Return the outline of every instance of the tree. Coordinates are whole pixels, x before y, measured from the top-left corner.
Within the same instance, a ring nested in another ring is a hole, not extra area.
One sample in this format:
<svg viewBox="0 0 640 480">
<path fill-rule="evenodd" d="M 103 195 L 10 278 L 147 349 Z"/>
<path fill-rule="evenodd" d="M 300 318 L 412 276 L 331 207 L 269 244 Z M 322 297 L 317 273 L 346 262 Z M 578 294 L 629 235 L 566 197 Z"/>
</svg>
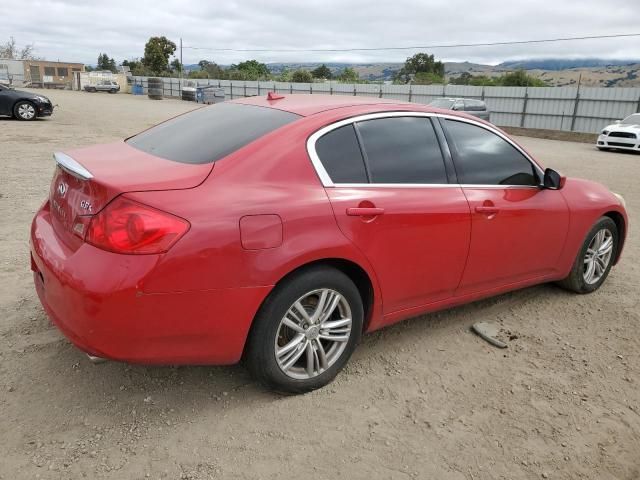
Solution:
<svg viewBox="0 0 640 480">
<path fill-rule="evenodd" d="M 332 73 L 330 69 L 324 64 L 322 64 L 322 65 L 311 71 L 311 73 L 314 78 L 321 79 L 331 79 L 332 77 Z"/>
<path fill-rule="evenodd" d="M 295 71 L 294 71 L 291 76 L 291 81 L 295 83 L 309 83 L 313 82 L 313 77 L 311 73 L 309 71 L 300 69 Z"/>
<path fill-rule="evenodd" d="M 225 79 L 226 77 L 226 71 L 214 62 L 206 60 L 201 60 L 198 64 L 200 67 L 200 72 L 190 72 L 190 77 L 195 78 L 204 78 Z"/>
<path fill-rule="evenodd" d="M 249 61 L 242 62 L 236 65 L 231 65 L 229 72 L 229 78 L 233 80 L 249 80 L 253 81 L 258 80 L 266 80 L 270 79 L 271 75 L 270 71 L 266 65 L 256 60 L 247 60 Z"/>
<path fill-rule="evenodd" d="M 107 70 L 116 73 L 117 71 L 116 63 L 114 59 L 109 57 L 106 53 L 100 53 L 97 60 L 96 70 Z"/>
<path fill-rule="evenodd" d="M 359 81 L 359 75 L 354 69 L 350 67 L 346 67 L 337 77 L 340 82 L 347 83 L 355 83 Z"/>
<path fill-rule="evenodd" d="M 525 70 L 521 69 L 514 72 L 508 73 L 498 78 L 497 81 L 500 85 L 505 86 L 533 86 L 535 87 L 544 86 L 548 85 L 544 81 L 532 76 L 527 74 Z"/>
<path fill-rule="evenodd" d="M 169 40 L 164 36 L 159 37 L 151 37 L 145 45 L 144 55 L 142 62 L 144 65 L 151 73 L 156 75 L 161 74 L 167 71 L 169 66 L 169 59 L 176 49 L 175 43 Z"/>
<path fill-rule="evenodd" d="M 134 75 L 144 75 L 147 73 L 143 64 L 141 60 L 136 58 L 131 60 L 124 60 L 122 63 L 123 66 L 128 66 L 130 71 Z"/>
<path fill-rule="evenodd" d="M 395 80 L 399 83 L 408 83 L 420 74 L 431 74 L 429 75 L 419 75 L 420 81 L 427 81 L 431 83 L 444 83 L 444 62 L 436 61 L 433 55 L 429 55 L 425 53 L 418 53 L 411 57 L 407 58 L 403 67 L 395 74 Z"/>
<path fill-rule="evenodd" d="M 412 83 L 418 85 L 426 85 L 439 84 L 443 83 L 443 77 L 435 73 L 431 72 L 417 72 L 414 76 Z"/>
<path fill-rule="evenodd" d="M 176 58 L 171 62 L 170 67 L 172 73 L 178 73 L 178 74 L 182 71 L 183 67 L 179 59 L 177 58 Z"/>
<path fill-rule="evenodd" d="M 26 45 L 21 49 L 18 48 L 14 37 L 12 35 L 4 45 L 0 45 L 0 58 L 12 59 L 25 60 L 35 60 L 38 58 L 33 55 L 34 48 L 33 44 Z"/>
</svg>

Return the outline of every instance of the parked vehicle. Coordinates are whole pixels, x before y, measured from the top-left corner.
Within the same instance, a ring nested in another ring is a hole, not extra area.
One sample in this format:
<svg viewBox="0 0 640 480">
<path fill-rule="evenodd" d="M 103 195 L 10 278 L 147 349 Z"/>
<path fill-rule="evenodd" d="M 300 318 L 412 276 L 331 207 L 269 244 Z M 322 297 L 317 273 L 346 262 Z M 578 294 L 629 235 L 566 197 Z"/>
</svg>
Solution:
<svg viewBox="0 0 640 480">
<path fill-rule="evenodd" d="M 327 385 L 345 365 L 363 334 L 414 316 L 539 283 L 555 281 L 578 294 L 597 291 L 620 258 L 628 226 L 623 198 L 595 182 L 565 177 L 543 166 L 501 130 L 483 121 L 421 105 L 378 99 L 340 96 L 268 94 L 204 107 L 160 124 L 123 141 L 55 153 L 56 167 L 47 203 L 36 213 L 31 230 L 31 262 L 37 294 L 51 319 L 73 343 L 93 357 L 148 364 L 233 364 L 244 358 L 256 378 L 277 391 L 303 392 Z"/>
<path fill-rule="evenodd" d="M 490 114 L 484 101 L 475 99 L 461 98 L 440 98 L 430 102 L 429 105 L 433 107 L 447 110 L 460 111 L 473 115 L 486 121 L 490 121 Z"/>
<path fill-rule="evenodd" d="M 640 147 L 640 113 L 635 113 L 604 128 L 598 137 L 596 145 L 599 150 L 609 150 L 614 149 L 639 151 Z"/>
<path fill-rule="evenodd" d="M 13 89 L 4 85 L 0 85 L 0 115 L 9 116 L 24 121 L 32 121 L 39 117 L 50 116 L 53 112 L 53 106 L 51 102 L 47 97 L 37 94 Z"/>
<path fill-rule="evenodd" d="M 117 82 L 110 80 L 101 80 L 94 84 L 89 84 L 84 86 L 84 90 L 88 92 L 92 92 L 92 93 L 104 91 L 113 94 L 119 92 L 120 88 L 119 84 Z"/>
</svg>

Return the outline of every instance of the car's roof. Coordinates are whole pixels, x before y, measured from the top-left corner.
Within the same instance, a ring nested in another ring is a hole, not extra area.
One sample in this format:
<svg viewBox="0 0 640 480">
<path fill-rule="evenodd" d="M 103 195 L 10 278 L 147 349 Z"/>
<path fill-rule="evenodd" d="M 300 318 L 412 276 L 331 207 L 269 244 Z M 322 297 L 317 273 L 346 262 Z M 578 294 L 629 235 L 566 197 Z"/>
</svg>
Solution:
<svg viewBox="0 0 640 480">
<path fill-rule="evenodd" d="M 328 110 L 365 105 L 380 105 L 386 109 L 393 105 L 411 105 L 417 108 L 417 104 L 388 99 L 383 99 L 372 97 L 360 97 L 348 95 L 299 94 L 280 94 L 278 99 L 269 99 L 267 95 L 250 97 L 233 100 L 231 101 L 235 103 L 273 108 L 286 111 L 303 116 L 308 116 Z M 436 111 L 436 109 L 432 109 L 421 104 L 419 110 Z"/>
</svg>

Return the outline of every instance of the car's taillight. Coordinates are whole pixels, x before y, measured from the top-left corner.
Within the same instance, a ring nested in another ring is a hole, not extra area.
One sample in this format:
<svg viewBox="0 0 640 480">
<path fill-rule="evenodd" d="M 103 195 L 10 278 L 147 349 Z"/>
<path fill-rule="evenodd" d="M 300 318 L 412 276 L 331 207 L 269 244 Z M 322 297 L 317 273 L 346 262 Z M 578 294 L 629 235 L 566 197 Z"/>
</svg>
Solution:
<svg viewBox="0 0 640 480">
<path fill-rule="evenodd" d="M 186 220 L 168 213 L 123 197 L 118 197 L 97 214 L 90 219 L 86 232 L 85 241 L 101 249 L 124 254 L 157 254 L 167 252 L 188 230 L 190 225 Z"/>
</svg>

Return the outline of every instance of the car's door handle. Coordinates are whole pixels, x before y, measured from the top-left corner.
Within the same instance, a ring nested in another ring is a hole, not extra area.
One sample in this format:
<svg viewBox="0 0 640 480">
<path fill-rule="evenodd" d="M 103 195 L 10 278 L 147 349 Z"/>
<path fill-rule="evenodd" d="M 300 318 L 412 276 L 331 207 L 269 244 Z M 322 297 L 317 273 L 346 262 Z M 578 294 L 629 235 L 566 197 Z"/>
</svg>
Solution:
<svg viewBox="0 0 640 480">
<path fill-rule="evenodd" d="M 351 216 L 376 216 L 384 214 L 384 208 L 374 207 L 352 207 L 346 209 L 346 215 Z"/>
<path fill-rule="evenodd" d="M 494 206 L 476 206 L 474 210 L 478 213 L 489 214 L 495 214 L 499 212 L 498 208 Z"/>
</svg>

